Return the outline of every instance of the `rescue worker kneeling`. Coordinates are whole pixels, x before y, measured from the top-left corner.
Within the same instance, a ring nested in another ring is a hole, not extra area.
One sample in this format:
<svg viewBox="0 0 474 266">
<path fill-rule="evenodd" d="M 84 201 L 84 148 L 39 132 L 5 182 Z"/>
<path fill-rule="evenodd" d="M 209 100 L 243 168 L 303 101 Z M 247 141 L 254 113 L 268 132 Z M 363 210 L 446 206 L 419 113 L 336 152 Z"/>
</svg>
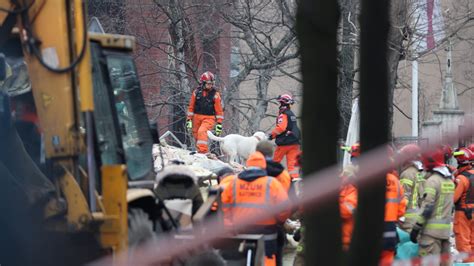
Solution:
<svg viewBox="0 0 474 266">
<path fill-rule="evenodd" d="M 232 226 L 251 217 L 256 217 L 267 209 L 287 201 L 288 197 L 287 193 L 279 181 L 272 177 L 267 176 L 265 158 L 261 152 L 256 152 L 247 159 L 247 169 L 242 172 L 237 176 L 227 185 L 222 193 L 221 198 L 223 206 L 224 222 L 226 226 Z M 269 218 L 258 222 L 243 233 L 258 234 L 263 234 L 265 239 L 265 266 L 276 265 L 277 241 L 277 232 L 279 223 L 284 223 L 290 214 L 289 210 L 280 213 L 275 217 Z"/>
</svg>

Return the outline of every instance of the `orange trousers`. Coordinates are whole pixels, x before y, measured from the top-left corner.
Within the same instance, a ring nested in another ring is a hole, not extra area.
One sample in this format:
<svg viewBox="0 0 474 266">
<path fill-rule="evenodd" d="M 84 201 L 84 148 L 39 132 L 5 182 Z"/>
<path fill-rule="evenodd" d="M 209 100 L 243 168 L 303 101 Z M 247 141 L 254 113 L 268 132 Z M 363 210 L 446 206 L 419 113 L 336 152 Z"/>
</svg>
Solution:
<svg viewBox="0 0 474 266">
<path fill-rule="evenodd" d="M 201 153 L 206 153 L 209 151 L 208 146 L 208 140 L 207 131 L 212 131 L 216 121 L 215 116 L 211 115 L 207 115 L 195 114 L 193 117 L 192 121 L 193 125 L 193 135 L 196 141 L 196 147 L 198 152 Z"/>
<path fill-rule="evenodd" d="M 275 150 L 274 156 L 273 160 L 279 163 L 281 162 L 284 156 L 286 156 L 287 166 L 288 171 L 292 179 L 294 178 L 298 178 L 299 176 L 299 167 L 295 166 L 297 165 L 297 157 L 300 153 L 300 145 L 298 144 L 293 144 L 295 145 L 290 145 L 278 146 Z"/>
<path fill-rule="evenodd" d="M 383 250 L 382 249 L 380 261 L 380 265 L 384 265 L 382 266 L 388 265 L 392 265 L 393 261 L 394 261 L 395 251 Z"/>
<path fill-rule="evenodd" d="M 474 219 L 468 220 L 464 212 L 465 211 L 455 211 L 454 220 L 454 228 L 456 248 L 459 252 L 464 252 L 469 253 L 474 252 Z M 474 256 L 470 256 L 462 262 L 474 262 Z"/>
<path fill-rule="evenodd" d="M 264 266 L 276 266 L 276 256 L 274 255 L 273 254 L 271 258 L 270 258 L 266 256 L 263 257 L 265 257 L 264 262 Z"/>
</svg>

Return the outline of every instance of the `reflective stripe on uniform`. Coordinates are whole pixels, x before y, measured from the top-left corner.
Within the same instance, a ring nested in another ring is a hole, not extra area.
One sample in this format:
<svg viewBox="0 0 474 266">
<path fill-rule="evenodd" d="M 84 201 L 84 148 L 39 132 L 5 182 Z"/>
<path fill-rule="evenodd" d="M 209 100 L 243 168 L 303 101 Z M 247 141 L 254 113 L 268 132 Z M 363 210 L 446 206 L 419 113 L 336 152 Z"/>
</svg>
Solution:
<svg viewBox="0 0 474 266">
<path fill-rule="evenodd" d="M 412 180 L 406 179 L 401 179 L 400 182 L 401 184 L 405 184 L 411 186 L 412 186 L 414 182 Z"/>
<path fill-rule="evenodd" d="M 352 214 L 355 208 L 353 205 L 347 202 L 344 203 L 344 204 L 347 209 L 348 209 Z"/>
<path fill-rule="evenodd" d="M 187 115 L 190 116 L 194 115 L 194 112 L 187 112 Z"/>
<path fill-rule="evenodd" d="M 270 183 L 272 182 L 272 178 L 271 177 L 267 177 L 266 189 L 265 194 L 265 200 L 264 204 L 267 205 L 270 201 Z"/>
<path fill-rule="evenodd" d="M 233 183 L 232 196 L 233 202 L 230 204 L 224 204 L 224 206 L 229 207 L 237 207 L 248 208 L 265 209 L 270 201 L 270 185 L 273 179 L 272 177 L 267 177 L 267 180 L 265 188 L 265 198 L 263 203 L 237 203 L 236 201 L 237 189 L 237 179 L 239 178 L 234 178 Z"/>
<path fill-rule="evenodd" d="M 253 203 L 234 203 L 236 202 L 228 204 L 228 203 L 222 205 L 225 207 L 237 207 L 250 208 L 265 209 L 266 207 L 266 205 L 265 204 Z"/>
<path fill-rule="evenodd" d="M 207 141 L 203 140 L 198 140 L 197 139 L 196 144 L 201 144 L 206 145 L 209 143 Z"/>
<path fill-rule="evenodd" d="M 400 185 L 398 183 L 396 186 L 396 198 L 386 198 L 386 203 L 400 203 L 402 199 L 403 195 L 401 195 Z"/>
<path fill-rule="evenodd" d="M 424 192 L 431 195 L 435 196 L 436 194 L 436 190 L 433 188 L 428 188 L 430 187 L 426 188 L 425 188 Z"/>
<path fill-rule="evenodd" d="M 417 181 L 422 182 L 420 181 L 425 181 L 424 176 L 422 173 L 418 173 L 416 174 L 417 180 Z"/>
<path fill-rule="evenodd" d="M 450 181 L 445 181 L 441 183 L 441 193 L 447 194 L 454 193 L 455 187 L 454 183 Z"/>
<path fill-rule="evenodd" d="M 388 231 L 383 233 L 383 238 L 393 238 L 397 236 L 397 235 L 396 231 Z"/>
<path fill-rule="evenodd" d="M 400 203 L 401 200 L 398 198 L 387 198 L 386 201 L 388 203 Z"/>
<path fill-rule="evenodd" d="M 219 119 L 224 119 L 224 116 L 216 115 L 216 118 Z"/>
<path fill-rule="evenodd" d="M 407 213 L 409 212 L 405 213 L 404 217 L 409 218 L 414 218 L 418 217 L 418 216 L 417 212 L 415 212 Z"/>
<path fill-rule="evenodd" d="M 444 230 L 452 228 L 450 224 L 436 224 L 430 223 L 428 224 L 427 224 L 425 228 L 429 229 L 433 229 Z"/>
<path fill-rule="evenodd" d="M 298 167 L 294 167 L 296 168 L 290 171 L 289 170 L 289 174 L 298 174 L 299 172 L 299 168 Z"/>
<path fill-rule="evenodd" d="M 276 240 L 278 235 L 276 234 L 278 233 L 273 233 L 275 234 L 267 234 L 263 235 L 263 240 L 267 241 L 272 240 Z"/>
</svg>

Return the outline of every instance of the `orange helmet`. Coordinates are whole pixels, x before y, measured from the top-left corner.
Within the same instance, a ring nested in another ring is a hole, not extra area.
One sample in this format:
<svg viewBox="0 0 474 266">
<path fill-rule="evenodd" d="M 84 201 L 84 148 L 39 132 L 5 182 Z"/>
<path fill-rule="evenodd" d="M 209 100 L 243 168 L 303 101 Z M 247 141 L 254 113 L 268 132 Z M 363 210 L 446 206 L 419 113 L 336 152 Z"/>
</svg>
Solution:
<svg viewBox="0 0 474 266">
<path fill-rule="evenodd" d="M 200 83 L 205 83 L 203 82 L 207 83 L 216 81 L 215 80 L 215 77 L 213 73 L 209 71 L 206 71 L 208 72 L 204 72 L 201 76 L 200 79 Z"/>
<path fill-rule="evenodd" d="M 426 170 L 431 170 L 436 167 L 445 166 L 445 153 L 441 148 L 437 148 L 437 149 L 431 151 L 425 152 L 422 156 L 422 161 L 423 165 Z"/>
<path fill-rule="evenodd" d="M 453 155 L 457 161 L 458 164 L 461 165 L 469 164 L 473 159 L 474 161 L 474 153 L 470 150 L 466 148 L 460 148 L 454 152 Z"/>
<path fill-rule="evenodd" d="M 360 148 L 360 144 L 361 143 L 357 142 L 352 145 L 350 150 L 351 158 L 354 157 L 359 157 L 361 153 Z"/>
</svg>

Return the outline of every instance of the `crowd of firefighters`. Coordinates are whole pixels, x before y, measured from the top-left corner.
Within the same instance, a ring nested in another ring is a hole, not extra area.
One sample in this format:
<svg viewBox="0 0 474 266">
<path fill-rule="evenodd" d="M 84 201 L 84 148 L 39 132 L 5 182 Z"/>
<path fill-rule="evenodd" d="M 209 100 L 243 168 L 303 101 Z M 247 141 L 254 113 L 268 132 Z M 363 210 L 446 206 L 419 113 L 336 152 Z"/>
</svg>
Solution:
<svg viewBox="0 0 474 266">
<path fill-rule="evenodd" d="M 383 236 L 383 250 L 380 260 L 382 265 L 389 265 L 393 262 L 398 242 L 397 227 L 408 233 L 411 241 L 418 244 L 418 256 L 450 254 L 451 250 L 450 236 L 453 230 L 455 237 L 455 247 L 460 252 L 471 254 L 462 262 L 474 262 L 474 221 L 471 222 L 474 199 L 474 192 L 471 186 L 474 185 L 474 172 L 472 168 L 474 160 L 474 144 L 459 148 L 453 151 L 449 145 L 440 146 L 431 151 L 423 153 L 418 145 L 413 143 L 401 147 L 397 153 L 390 156 L 398 154 L 411 157 L 410 161 L 397 167 L 393 164 L 393 169 L 386 174 L 385 230 Z M 342 173 L 342 187 L 340 193 L 340 209 L 343 226 L 342 232 L 344 248 L 349 248 L 354 222 L 354 213 L 357 209 L 357 189 L 355 184 L 357 177 L 357 158 L 360 154 L 360 144 L 354 144 L 351 149 L 352 164 L 346 167 Z M 456 162 L 457 168 L 451 164 L 453 157 Z M 453 217 L 454 211 L 454 225 L 452 229 Z M 396 169 L 400 169 L 400 175 Z"/>
<path fill-rule="evenodd" d="M 393 262 L 399 240 L 397 229 L 407 232 L 411 241 L 418 244 L 418 256 L 450 253 L 450 234 L 454 230 L 456 250 L 469 254 L 463 262 L 474 262 L 474 222 L 471 217 L 474 206 L 474 144 L 459 147 L 454 152 L 448 144 L 423 153 L 416 143 L 405 145 L 395 152 L 390 146 L 388 154 L 392 161 L 399 153 L 413 159 L 402 165 L 393 165 L 386 175 L 385 223 L 383 237 L 383 250 L 380 256 L 380 265 L 389 265 Z M 284 94 L 277 97 L 280 107 L 275 127 L 267 139 L 259 142 L 255 153 L 248 158 L 245 170 L 235 175 L 231 169 L 225 169 L 219 173 L 222 208 L 225 226 L 231 226 L 270 207 L 296 198 L 295 186 L 299 181 L 300 132 L 296 124 L 296 117 L 290 107 L 294 102 L 290 95 Z M 201 76 L 201 86 L 193 92 L 188 112 L 187 127 L 193 131 L 198 151 L 204 153 L 208 152 L 206 131 L 214 129 L 218 135 L 222 130 L 223 112 L 219 93 L 214 88 L 214 74 L 207 72 Z M 357 210 L 357 184 L 358 166 L 357 159 L 360 155 L 360 146 L 357 142 L 349 150 L 351 157 L 351 163 L 342 169 L 339 203 L 342 223 L 342 236 L 343 250 L 348 251 L 354 226 L 354 214 Z M 284 223 L 292 214 L 292 210 L 287 210 L 274 217 L 256 223 L 247 233 L 263 234 L 265 238 L 265 265 L 282 265 L 282 250 L 285 242 Z M 303 245 L 301 241 L 294 265 L 302 265 Z M 304 227 L 294 233 L 295 240 L 301 240 L 303 234 Z M 279 163 L 286 155 L 288 171 Z M 452 158 L 456 161 L 456 168 L 451 164 Z M 273 145 L 272 139 L 276 140 L 276 151 Z"/>
</svg>

